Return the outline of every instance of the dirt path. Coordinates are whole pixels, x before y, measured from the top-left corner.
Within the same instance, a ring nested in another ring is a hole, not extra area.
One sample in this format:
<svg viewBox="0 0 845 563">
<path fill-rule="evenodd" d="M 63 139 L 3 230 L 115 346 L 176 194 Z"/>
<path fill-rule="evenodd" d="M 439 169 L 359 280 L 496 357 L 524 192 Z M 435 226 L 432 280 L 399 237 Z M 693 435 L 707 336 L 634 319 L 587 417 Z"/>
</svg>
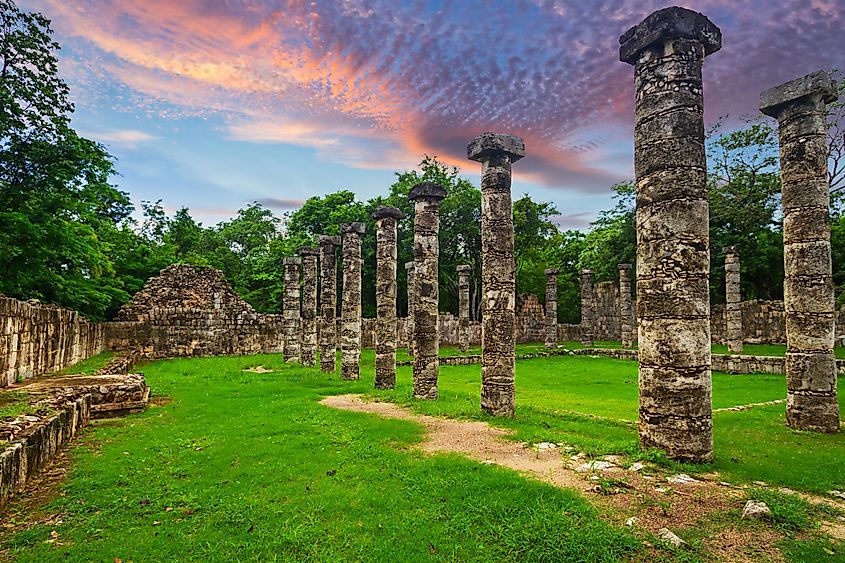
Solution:
<svg viewBox="0 0 845 563">
<path fill-rule="evenodd" d="M 651 471 L 623 469 L 615 464 L 616 456 L 608 456 L 603 460 L 593 460 L 594 468 L 583 454 L 570 456 L 557 447 L 540 448 L 504 438 L 511 432 L 480 422 L 449 419 L 419 414 L 391 403 L 367 402 L 357 395 L 326 396 L 320 403 L 333 408 L 378 415 L 382 417 L 412 421 L 423 425 L 427 435 L 419 447 L 426 453 L 447 452 L 459 453 L 483 463 L 491 463 L 512 469 L 559 487 L 572 488 L 582 493 L 612 521 L 620 525 L 633 525 L 638 529 L 658 534 L 661 529 L 678 530 L 700 527 L 713 517 L 732 510 L 742 510 L 747 494 L 740 488 L 717 482 L 718 475 L 713 475 L 712 480 L 690 479 L 685 476 L 663 476 Z M 724 561 L 746 561 L 752 559 L 775 561 L 783 559 L 776 545 L 783 536 L 772 530 L 746 528 L 722 525 L 703 538 L 702 542 L 707 552 Z M 835 538 L 840 530 L 828 529 Z M 805 498 L 812 501 L 810 495 L 801 494 Z M 826 499 L 826 503 L 839 504 Z"/>
</svg>

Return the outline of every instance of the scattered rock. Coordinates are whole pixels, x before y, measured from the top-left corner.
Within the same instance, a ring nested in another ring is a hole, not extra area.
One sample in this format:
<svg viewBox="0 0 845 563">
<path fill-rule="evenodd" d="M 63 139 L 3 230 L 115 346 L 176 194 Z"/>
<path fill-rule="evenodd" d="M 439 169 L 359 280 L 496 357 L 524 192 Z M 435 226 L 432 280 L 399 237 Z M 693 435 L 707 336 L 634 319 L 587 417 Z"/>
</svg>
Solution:
<svg viewBox="0 0 845 563">
<path fill-rule="evenodd" d="M 542 442 L 535 445 L 540 450 L 554 449 L 558 447 L 558 445 L 554 443 L 548 442 Z"/>
<path fill-rule="evenodd" d="M 765 482 L 763 481 L 753 481 L 753 484 L 762 487 L 766 487 L 769 485 Z"/>
<path fill-rule="evenodd" d="M 587 473 L 593 471 L 598 471 L 607 470 L 616 467 L 613 463 L 607 461 L 599 460 L 593 460 L 595 461 L 588 462 L 576 467 L 575 471 L 581 473 Z"/>
<path fill-rule="evenodd" d="M 663 487 L 655 487 L 655 491 L 661 493 L 668 494 L 670 491 L 671 493 L 671 489 Z"/>
<path fill-rule="evenodd" d="M 603 459 L 614 464 L 618 464 L 621 460 L 621 456 L 617 455 L 605 455 Z"/>
<path fill-rule="evenodd" d="M 694 483 L 698 482 L 698 480 L 686 474 L 679 474 L 677 475 L 671 476 L 667 478 L 667 481 L 674 484 L 681 484 L 679 485 Z"/>
<path fill-rule="evenodd" d="M 744 506 L 741 517 L 743 519 L 749 519 L 760 518 L 771 515 L 771 510 L 765 503 L 757 501 L 749 500 Z"/>
<path fill-rule="evenodd" d="M 144 506 L 149 505 L 151 501 L 150 500 L 149 498 L 143 498 L 139 500 L 139 505 Z"/>
<path fill-rule="evenodd" d="M 661 539 L 669 543 L 675 547 L 678 547 L 686 543 L 686 542 L 667 528 L 661 528 L 658 532 L 657 536 Z"/>
<path fill-rule="evenodd" d="M 327 476 L 333 476 L 336 474 L 336 470 L 334 469 L 330 469 L 332 470 L 328 470 L 326 473 Z"/>
<path fill-rule="evenodd" d="M 641 471 L 646 466 L 641 462 L 636 462 L 630 466 L 629 469 L 630 471 L 635 472 Z"/>
<path fill-rule="evenodd" d="M 828 494 L 837 498 L 845 500 L 845 492 L 837 490 L 830 490 L 832 491 L 828 491 Z"/>
<path fill-rule="evenodd" d="M 629 526 L 629 527 L 633 526 L 638 522 L 638 518 L 636 517 L 629 517 L 625 522 L 625 526 Z"/>
</svg>

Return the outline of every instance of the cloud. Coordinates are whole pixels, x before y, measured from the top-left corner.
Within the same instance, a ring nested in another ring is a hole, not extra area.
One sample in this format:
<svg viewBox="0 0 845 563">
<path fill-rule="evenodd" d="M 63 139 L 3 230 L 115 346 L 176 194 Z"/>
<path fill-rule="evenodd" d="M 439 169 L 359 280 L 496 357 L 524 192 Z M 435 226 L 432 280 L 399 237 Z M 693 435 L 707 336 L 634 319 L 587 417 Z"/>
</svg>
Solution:
<svg viewBox="0 0 845 563">
<path fill-rule="evenodd" d="M 238 141 L 264 143 L 285 143 L 314 148 L 320 158 L 364 168 L 395 168 L 415 165 L 422 153 L 436 154 L 449 163 L 475 167 L 465 159 L 465 144 L 476 134 L 490 130 L 523 136 L 529 154 L 514 169 L 526 179 L 552 187 L 597 194 L 630 174 L 634 96 L 632 67 L 618 61 L 618 36 L 653 10 L 666 6 L 662 1 L 511 0 L 498 9 L 485 0 L 446 3 L 416 0 L 400 5 L 392 0 L 348 0 L 322 3 L 279 0 L 244 0 L 237 2 L 146 0 L 36 0 L 63 35 L 74 37 L 92 75 L 128 88 L 116 101 L 132 111 L 147 111 L 164 117 L 216 114 L 226 121 L 226 134 Z M 819 68 L 845 67 L 845 51 L 841 47 L 844 11 L 841 0 L 784 0 L 780 1 L 688 0 L 686 6 L 703 12 L 723 29 L 724 49 L 708 57 L 704 67 L 707 120 L 729 113 L 735 119 L 755 111 L 760 90 Z"/>
<path fill-rule="evenodd" d="M 550 220 L 555 224 L 564 229 L 587 230 L 590 226 L 595 215 L 593 212 L 581 212 L 579 213 L 551 215 Z"/>
<path fill-rule="evenodd" d="M 142 131 L 127 129 L 121 130 L 111 130 L 95 132 L 81 132 L 82 135 L 102 143 L 130 149 L 134 149 L 143 144 L 155 141 L 160 138 Z"/>
<path fill-rule="evenodd" d="M 255 201 L 260 204 L 271 209 L 284 210 L 290 210 L 297 209 L 303 206 L 305 202 L 305 200 L 275 198 L 262 198 Z"/>
</svg>

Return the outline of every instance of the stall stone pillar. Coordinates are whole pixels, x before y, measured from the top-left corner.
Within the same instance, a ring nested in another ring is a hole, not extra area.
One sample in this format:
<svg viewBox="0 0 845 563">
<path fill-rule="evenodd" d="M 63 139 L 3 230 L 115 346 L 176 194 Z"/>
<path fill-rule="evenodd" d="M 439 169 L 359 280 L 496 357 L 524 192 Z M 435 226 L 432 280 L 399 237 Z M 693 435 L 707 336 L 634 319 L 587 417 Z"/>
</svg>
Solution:
<svg viewBox="0 0 845 563">
<path fill-rule="evenodd" d="M 637 187 L 637 304 L 639 343 L 639 423 L 641 447 L 663 449 L 671 459 L 703 463 L 712 459 L 712 432 L 709 277 L 709 213 L 707 195 L 701 71 L 704 57 L 721 48 L 721 30 L 703 15 L 680 7 L 658 10 L 620 37 L 620 59 L 634 66 L 636 98 L 635 111 L 635 171 Z"/>
<path fill-rule="evenodd" d="M 619 293 L 621 336 L 621 340 L 623 348 L 632 348 L 633 344 L 634 322 L 632 306 L 631 279 L 631 264 L 625 263 L 617 265 L 619 275 Z"/>
<path fill-rule="evenodd" d="M 439 324 L 438 320 L 439 296 L 439 213 L 440 201 L 446 197 L 446 192 L 440 185 L 424 182 L 414 186 L 409 193 L 409 199 L 415 202 L 414 235 L 415 292 L 414 327 L 414 352 L 413 381 L 414 397 L 418 399 L 438 399 L 439 345 Z"/>
<path fill-rule="evenodd" d="M 341 231 L 343 235 L 342 257 L 343 265 L 343 288 L 341 314 L 341 379 L 348 380 L 356 380 L 360 378 L 361 329 L 362 325 L 361 314 L 362 265 L 361 242 L 362 235 L 365 231 L 365 224 L 358 222 L 341 224 Z"/>
<path fill-rule="evenodd" d="M 725 259 L 725 270 L 726 304 L 725 310 L 726 324 L 726 336 L 729 352 L 733 354 L 741 354 L 743 350 L 743 333 L 740 286 L 740 264 L 738 247 L 734 246 L 723 247 L 723 252 Z"/>
<path fill-rule="evenodd" d="M 580 325 L 581 339 L 581 344 L 585 347 L 592 347 L 594 343 L 593 338 L 593 274 L 591 270 L 581 270 L 580 276 L 581 304 L 581 321 Z"/>
<path fill-rule="evenodd" d="M 784 364 L 787 381 L 787 425 L 795 429 L 834 433 L 840 428 L 837 394 L 837 374 L 834 354 L 835 312 L 832 272 L 829 214 L 829 183 L 827 173 L 828 144 L 825 114 L 825 105 L 836 100 L 836 88 L 828 73 L 818 71 L 763 92 L 761 96 L 761 112 L 778 119 L 782 194 L 785 279 L 784 284 L 784 304 L 787 338 L 787 351 Z"/>
<path fill-rule="evenodd" d="M 301 364 L 306 367 L 316 367 L 317 363 L 316 353 L 317 349 L 317 310 L 318 290 L 317 285 L 318 259 L 319 251 L 312 247 L 305 247 L 300 250 L 302 266 L 302 280 L 301 341 Z"/>
<path fill-rule="evenodd" d="M 545 348 L 556 348 L 558 343 L 557 330 L 557 275 L 560 270 L 553 268 L 543 270 L 547 278 L 546 285 L 545 319 Z"/>
<path fill-rule="evenodd" d="M 407 279 L 407 313 L 406 322 L 407 344 L 407 354 L 412 357 L 414 356 L 415 337 L 414 326 L 414 315 L 416 300 L 415 292 L 416 288 L 415 263 L 412 261 L 405 264 Z"/>
<path fill-rule="evenodd" d="M 511 196 L 512 164 L 525 156 L 524 140 L 511 135 L 484 133 L 470 142 L 467 149 L 468 160 L 481 162 L 482 222 L 482 368 L 481 409 L 495 416 L 513 416 L 515 412 L 515 332 L 516 328 L 515 293 L 514 233 Z"/>
<path fill-rule="evenodd" d="M 459 298 L 459 349 L 462 353 L 468 351 L 470 347 L 469 335 L 470 307 L 470 283 L 471 265 L 458 265 L 456 269 L 458 276 Z"/>
<path fill-rule="evenodd" d="M 318 240 L 320 248 L 321 287 L 320 300 L 320 307 L 321 321 L 319 338 L 320 344 L 320 367 L 322 372 L 334 373 L 336 369 L 337 330 L 336 324 L 337 290 L 337 277 L 336 248 L 342 244 L 339 236 L 321 235 Z"/>
<path fill-rule="evenodd" d="M 286 362 L 300 362 L 300 271 L 301 259 L 297 257 L 284 257 L 284 287 L 283 310 L 283 322 L 284 340 L 283 355 Z"/>
<path fill-rule="evenodd" d="M 396 273 L 397 269 L 397 222 L 405 216 L 399 208 L 383 206 L 378 208 L 371 216 L 377 223 L 376 272 L 376 301 L 377 319 L 375 333 L 375 388 L 394 389 L 396 378 L 396 355 L 397 321 L 396 313 L 397 295 Z"/>
</svg>

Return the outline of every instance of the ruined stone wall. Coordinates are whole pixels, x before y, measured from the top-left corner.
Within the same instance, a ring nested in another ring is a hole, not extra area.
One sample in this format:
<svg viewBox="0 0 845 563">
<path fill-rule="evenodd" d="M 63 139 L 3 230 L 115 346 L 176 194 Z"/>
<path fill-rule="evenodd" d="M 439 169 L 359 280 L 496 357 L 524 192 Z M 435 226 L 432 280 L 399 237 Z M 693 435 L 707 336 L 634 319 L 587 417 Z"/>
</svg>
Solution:
<svg viewBox="0 0 845 563">
<path fill-rule="evenodd" d="M 783 301 L 750 300 L 741 302 L 740 307 L 742 315 L 743 341 L 747 343 L 761 344 L 786 343 L 786 334 Z M 712 341 L 716 343 L 726 343 L 727 336 L 726 306 L 722 304 L 711 305 L 711 329 Z"/>
<path fill-rule="evenodd" d="M 62 369 L 101 352 L 104 346 L 103 329 L 101 325 L 91 323 L 74 311 L 51 306 L 40 305 L 36 302 L 26 302 L 0 296 L 0 387 L 8 386 L 18 380 Z"/>
<path fill-rule="evenodd" d="M 105 337 L 108 348 L 117 351 L 137 350 L 141 358 L 156 358 L 188 356 L 234 355 L 281 352 L 283 341 L 283 323 L 281 315 L 268 315 L 257 313 L 234 292 L 220 271 L 212 268 L 181 265 L 173 265 L 163 270 L 158 276 L 151 279 L 132 301 L 121 309 L 115 322 L 105 323 Z"/>
<path fill-rule="evenodd" d="M 520 343 L 527 342 L 543 342 L 545 338 L 545 312 L 536 295 L 532 294 L 523 294 L 520 298 L 517 310 L 516 323 L 516 341 Z"/>
<path fill-rule="evenodd" d="M 621 322 L 619 294 L 618 285 L 614 282 L 606 281 L 595 284 L 593 302 L 593 325 L 594 339 L 599 341 L 606 340 L 618 341 L 621 337 Z"/>
</svg>

